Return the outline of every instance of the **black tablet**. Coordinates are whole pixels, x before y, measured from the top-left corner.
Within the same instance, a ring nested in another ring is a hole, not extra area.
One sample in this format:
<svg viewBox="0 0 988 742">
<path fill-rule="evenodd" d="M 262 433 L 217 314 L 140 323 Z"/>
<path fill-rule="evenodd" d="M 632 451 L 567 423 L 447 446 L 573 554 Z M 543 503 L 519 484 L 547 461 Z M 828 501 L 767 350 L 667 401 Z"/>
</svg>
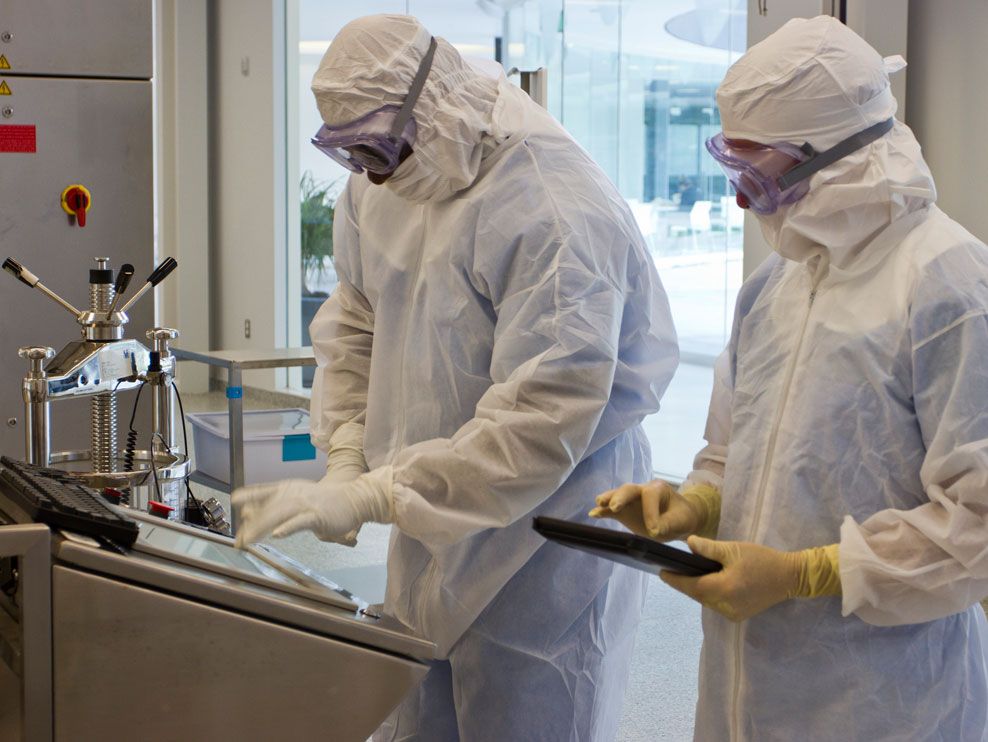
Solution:
<svg viewBox="0 0 988 742">
<path fill-rule="evenodd" d="M 646 538 L 624 531 L 619 531 L 543 516 L 534 517 L 533 528 L 547 539 L 652 573 L 667 570 L 691 576 L 698 576 L 721 570 L 722 565 L 716 561 Z"/>
</svg>

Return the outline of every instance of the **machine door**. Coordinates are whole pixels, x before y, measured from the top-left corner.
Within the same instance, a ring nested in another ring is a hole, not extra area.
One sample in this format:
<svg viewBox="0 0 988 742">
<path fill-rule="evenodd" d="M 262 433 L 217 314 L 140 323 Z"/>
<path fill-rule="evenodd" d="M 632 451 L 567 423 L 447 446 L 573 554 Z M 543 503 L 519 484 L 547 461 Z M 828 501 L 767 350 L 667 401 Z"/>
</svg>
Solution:
<svg viewBox="0 0 988 742">
<path fill-rule="evenodd" d="M 0 10 L 0 74 L 24 74 L 65 76 L 150 78 L 152 73 L 152 0 L 3 0 Z"/>
<path fill-rule="evenodd" d="M 154 269 L 153 236 L 152 91 L 149 80 L 104 80 L 2 75 L 0 70 L 0 216 L 0 260 L 11 257 L 28 267 L 47 286 L 82 311 L 89 307 L 88 273 L 96 256 L 108 256 L 114 269 L 127 261 L 136 267 L 130 295 Z M 70 313 L 48 298 L 4 273 L 0 280 L 0 453 L 24 458 L 24 407 L 20 380 L 28 374 L 28 362 L 18 357 L 18 347 L 41 344 L 59 350 L 70 341 L 80 339 L 80 327 Z M 90 448 L 89 400 L 53 402 L 51 423 L 53 451 Z M 147 295 L 131 309 L 126 336 L 147 343 L 143 332 L 153 326 L 153 298 Z M 92 196 L 83 226 L 62 207 L 62 193 L 73 184 L 85 187 Z M 125 433 L 134 393 L 120 393 L 121 438 Z M 9 8 L 5 1 L 0 16 L 0 33 Z M 145 418 L 138 430 L 150 430 Z M 33 7 L 35 3 L 13 3 Z"/>
<path fill-rule="evenodd" d="M 429 669 L 425 664 L 397 655 L 166 593 L 56 565 L 52 583 L 54 707 L 55 742 L 106 740 L 179 740 L 187 742 L 298 740 L 333 740 L 337 742 L 363 742 Z"/>
</svg>

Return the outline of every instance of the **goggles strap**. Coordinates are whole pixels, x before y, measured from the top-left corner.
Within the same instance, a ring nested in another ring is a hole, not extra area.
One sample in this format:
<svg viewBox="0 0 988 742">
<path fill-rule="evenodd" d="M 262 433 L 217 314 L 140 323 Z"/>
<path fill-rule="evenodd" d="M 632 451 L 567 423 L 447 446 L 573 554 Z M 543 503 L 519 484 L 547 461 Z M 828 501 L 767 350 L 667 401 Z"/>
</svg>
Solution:
<svg viewBox="0 0 988 742">
<path fill-rule="evenodd" d="M 415 104 L 423 88 L 427 75 L 431 68 L 432 61 L 437 47 L 437 40 L 432 36 L 429 48 L 422 60 L 401 108 L 393 124 L 390 135 L 390 139 L 397 143 L 411 115 Z"/>
<path fill-rule="evenodd" d="M 889 118 L 851 136 L 824 152 L 815 154 L 812 158 L 796 166 L 775 181 L 779 189 L 784 191 L 827 166 L 837 161 L 881 137 L 893 128 L 895 118 Z"/>
</svg>

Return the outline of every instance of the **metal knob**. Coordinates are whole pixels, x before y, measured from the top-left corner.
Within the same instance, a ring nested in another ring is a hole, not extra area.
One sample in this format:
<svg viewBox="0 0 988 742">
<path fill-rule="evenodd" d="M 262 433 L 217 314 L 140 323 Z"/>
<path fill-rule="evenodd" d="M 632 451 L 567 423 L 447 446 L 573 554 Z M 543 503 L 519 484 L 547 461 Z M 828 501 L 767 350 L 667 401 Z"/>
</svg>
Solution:
<svg viewBox="0 0 988 742">
<path fill-rule="evenodd" d="M 162 327 L 158 327 L 150 330 L 146 331 L 146 335 L 149 340 L 154 340 L 155 349 L 163 359 L 170 354 L 168 343 L 179 336 L 179 330 Z"/>
<path fill-rule="evenodd" d="M 160 340 L 162 339 L 169 340 L 177 338 L 180 334 L 178 330 L 170 328 L 158 327 L 146 331 L 146 337 L 150 340 Z"/>
<path fill-rule="evenodd" d="M 30 360 L 31 364 L 31 375 L 43 373 L 43 366 L 44 362 L 54 357 L 55 353 L 53 348 L 45 346 L 26 346 L 20 348 L 18 352 L 19 357 Z"/>
</svg>

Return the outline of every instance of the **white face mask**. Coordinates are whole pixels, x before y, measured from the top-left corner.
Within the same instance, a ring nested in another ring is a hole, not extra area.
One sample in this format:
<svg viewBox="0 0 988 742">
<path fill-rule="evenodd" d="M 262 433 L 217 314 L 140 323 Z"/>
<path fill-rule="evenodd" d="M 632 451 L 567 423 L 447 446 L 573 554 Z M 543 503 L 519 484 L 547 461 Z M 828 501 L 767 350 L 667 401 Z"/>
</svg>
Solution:
<svg viewBox="0 0 988 742">
<path fill-rule="evenodd" d="M 392 174 L 384 184 L 393 193 L 402 199 L 414 202 L 439 201 L 447 199 L 464 186 L 455 183 L 434 168 L 428 166 L 423 157 L 418 156 L 413 152 Z"/>
<path fill-rule="evenodd" d="M 400 198 L 414 202 L 441 202 L 472 185 L 477 177 L 483 158 L 495 148 L 495 139 L 483 130 L 475 133 L 464 132 L 464 136 L 452 140 L 443 136 L 433 136 L 421 142 L 413 152 L 394 172 L 384 185 Z M 476 142 L 468 142 L 471 136 L 477 136 Z"/>
<path fill-rule="evenodd" d="M 903 125 L 897 123 L 895 129 L 880 141 L 854 153 L 814 175 L 810 191 L 801 201 L 781 208 L 774 214 L 758 218 L 763 235 L 773 249 L 787 259 L 805 263 L 822 249 L 826 249 L 831 267 L 851 269 L 862 250 L 890 223 L 904 214 L 924 207 L 936 198 L 932 180 L 911 132 Z"/>
</svg>

